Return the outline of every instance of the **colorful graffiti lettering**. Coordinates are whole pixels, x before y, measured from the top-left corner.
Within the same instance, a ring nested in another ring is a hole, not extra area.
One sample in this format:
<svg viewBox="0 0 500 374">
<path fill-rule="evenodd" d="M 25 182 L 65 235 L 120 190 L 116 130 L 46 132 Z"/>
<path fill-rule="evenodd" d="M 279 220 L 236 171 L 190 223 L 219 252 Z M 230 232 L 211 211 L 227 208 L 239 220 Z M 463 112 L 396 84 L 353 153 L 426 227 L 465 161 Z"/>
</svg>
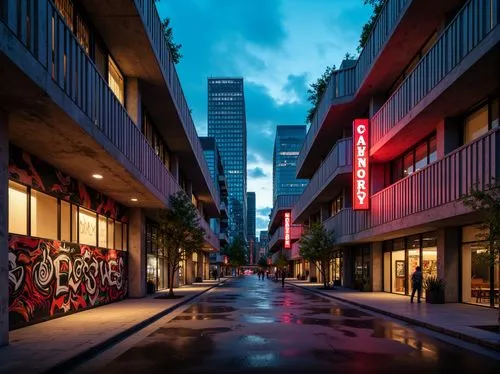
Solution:
<svg viewBox="0 0 500 374">
<path fill-rule="evenodd" d="M 9 236 L 9 299 L 10 325 L 11 329 L 18 328 L 48 318 L 70 312 L 80 311 L 87 308 L 123 299 L 127 293 L 126 252 L 114 250 L 104 250 L 88 246 L 14 235 Z"/>
</svg>

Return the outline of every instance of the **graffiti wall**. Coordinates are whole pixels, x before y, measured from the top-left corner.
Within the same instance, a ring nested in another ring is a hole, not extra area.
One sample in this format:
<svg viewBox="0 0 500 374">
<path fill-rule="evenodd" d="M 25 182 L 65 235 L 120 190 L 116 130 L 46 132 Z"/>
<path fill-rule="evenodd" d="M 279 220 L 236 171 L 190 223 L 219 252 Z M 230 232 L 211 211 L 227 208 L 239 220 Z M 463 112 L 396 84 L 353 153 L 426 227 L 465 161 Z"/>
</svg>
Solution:
<svg viewBox="0 0 500 374">
<path fill-rule="evenodd" d="M 13 180 L 72 203 L 79 205 L 85 208 L 91 209 L 102 215 L 124 222 L 126 221 L 126 215 L 125 208 L 103 194 L 87 186 L 81 182 L 64 173 L 45 162 L 15 146 L 10 143 L 9 150 L 9 178 Z"/>
<path fill-rule="evenodd" d="M 105 250 L 87 246 L 50 240 L 46 240 L 14 235 L 9 235 L 9 308 L 10 328 L 15 329 L 30 324 L 67 313 L 73 312 L 123 299 L 127 293 L 126 252 L 114 250 Z"/>
</svg>

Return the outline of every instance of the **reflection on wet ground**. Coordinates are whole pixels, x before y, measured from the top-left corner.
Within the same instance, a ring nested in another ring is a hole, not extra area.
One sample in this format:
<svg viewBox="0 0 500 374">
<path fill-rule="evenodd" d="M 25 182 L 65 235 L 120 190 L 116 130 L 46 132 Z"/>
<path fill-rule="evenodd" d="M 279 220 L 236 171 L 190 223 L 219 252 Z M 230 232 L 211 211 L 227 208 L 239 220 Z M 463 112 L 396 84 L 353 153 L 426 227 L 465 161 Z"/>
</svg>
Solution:
<svg viewBox="0 0 500 374">
<path fill-rule="evenodd" d="M 446 343 L 416 331 L 411 328 L 335 302 L 290 286 L 282 289 L 280 284 L 247 276 L 227 283 L 206 294 L 176 317 L 104 367 L 102 373 L 168 372 L 183 373 L 328 373 L 332 372 L 345 373 L 435 373 L 451 371 L 458 373 L 466 372 L 497 373 L 500 362 Z"/>
</svg>

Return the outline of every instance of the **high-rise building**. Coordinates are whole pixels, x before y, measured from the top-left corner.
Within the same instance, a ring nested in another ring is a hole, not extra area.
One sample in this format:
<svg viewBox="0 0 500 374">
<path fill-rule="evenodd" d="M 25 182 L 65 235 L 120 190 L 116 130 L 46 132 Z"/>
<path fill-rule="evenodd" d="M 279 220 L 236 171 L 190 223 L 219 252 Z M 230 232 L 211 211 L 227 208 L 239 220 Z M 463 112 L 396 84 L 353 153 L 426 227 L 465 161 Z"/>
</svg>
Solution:
<svg viewBox="0 0 500 374">
<path fill-rule="evenodd" d="M 279 195 L 297 195 L 301 194 L 307 184 L 308 180 L 296 178 L 296 160 L 302 147 L 306 134 L 306 125 L 277 125 L 273 156 L 273 203 Z"/>
<path fill-rule="evenodd" d="M 247 152 L 246 117 L 243 78 L 208 78 L 208 137 L 215 137 L 224 167 L 227 180 L 229 211 L 229 235 L 231 240 L 238 236 L 246 241 L 246 194 L 247 178 L 246 174 L 247 162 L 246 156 Z"/>
<path fill-rule="evenodd" d="M 161 210 L 166 209 L 171 196 L 183 190 L 194 206 L 205 234 L 201 247 L 191 256 L 180 261 L 173 284 L 186 284 L 207 276 L 209 254 L 220 249 L 219 237 L 210 229 L 208 220 L 220 216 L 219 198 L 202 150 L 175 67 L 169 55 L 153 0 L 111 2 L 104 9 L 100 1 L 43 0 L 18 2 L 9 0 L 0 3 L 0 183 L 0 346 L 8 343 L 7 325 L 13 329 L 131 297 L 143 297 L 149 292 L 168 287 L 172 280 L 167 277 L 167 259 L 160 240 Z M 123 10 L 127 12 L 127 26 L 123 27 Z"/>
<path fill-rule="evenodd" d="M 247 192 L 247 240 L 251 240 L 256 238 L 256 196 L 255 192 Z"/>
</svg>

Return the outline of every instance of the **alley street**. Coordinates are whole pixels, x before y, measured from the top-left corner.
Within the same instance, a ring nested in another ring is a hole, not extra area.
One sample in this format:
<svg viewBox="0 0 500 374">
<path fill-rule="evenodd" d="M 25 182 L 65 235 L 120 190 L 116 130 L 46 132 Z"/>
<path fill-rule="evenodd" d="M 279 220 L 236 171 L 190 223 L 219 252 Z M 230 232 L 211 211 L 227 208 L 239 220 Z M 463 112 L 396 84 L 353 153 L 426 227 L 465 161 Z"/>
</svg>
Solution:
<svg viewBox="0 0 500 374">
<path fill-rule="evenodd" d="M 110 361 L 102 360 L 98 370 L 103 373 L 222 373 L 230 372 L 247 373 L 332 373 L 405 373 L 472 372 L 490 373 L 498 372 L 500 361 L 450 344 L 406 326 L 324 298 L 289 285 L 282 289 L 281 284 L 268 280 L 258 280 L 256 276 L 246 276 L 229 282 L 205 294 L 196 302 L 185 307 L 183 311 L 131 346 L 121 343 L 113 349 L 124 349 Z M 86 366 L 82 365 L 78 370 L 85 371 Z M 93 362 L 100 362 L 98 356 Z"/>
</svg>

